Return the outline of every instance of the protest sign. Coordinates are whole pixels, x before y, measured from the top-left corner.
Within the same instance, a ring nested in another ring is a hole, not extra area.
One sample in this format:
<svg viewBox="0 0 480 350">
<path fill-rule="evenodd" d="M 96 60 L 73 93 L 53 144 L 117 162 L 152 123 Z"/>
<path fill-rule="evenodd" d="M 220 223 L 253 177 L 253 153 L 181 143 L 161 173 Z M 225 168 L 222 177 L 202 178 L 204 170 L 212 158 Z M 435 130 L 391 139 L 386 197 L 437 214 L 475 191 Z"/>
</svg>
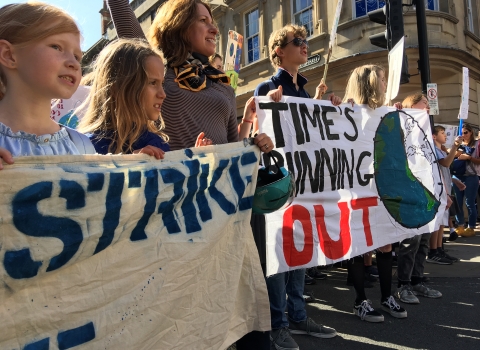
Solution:
<svg viewBox="0 0 480 350">
<path fill-rule="evenodd" d="M 243 35 L 231 30 L 228 33 L 228 37 L 227 48 L 225 56 L 225 62 L 224 66 L 225 74 L 230 77 L 230 83 L 232 87 L 236 90 L 238 82 L 238 75 L 240 70 L 240 66 L 241 56 L 244 38 L 243 39 Z"/>
<path fill-rule="evenodd" d="M 290 207 L 285 210 L 266 215 L 267 229 L 267 275 L 299 268 L 328 264 L 362 254 L 390 243 L 397 242 L 409 237 L 438 229 L 445 206 L 446 198 L 436 161 L 428 115 L 422 110 L 401 111 L 393 108 L 383 107 L 373 110 L 363 106 L 346 104 L 336 107 L 327 101 L 285 97 L 278 103 L 274 103 L 267 97 L 259 97 L 257 101 L 257 111 L 261 131 L 273 136 L 275 147 L 274 153 L 281 165 L 285 165 L 294 175 L 296 182 L 296 197 Z M 267 166 L 268 158 L 264 157 Z"/>
<path fill-rule="evenodd" d="M 461 120 L 468 119 L 469 103 L 469 71 L 467 67 L 463 67 L 462 70 L 462 88 L 461 103 L 458 118 L 459 119 Z M 458 128 L 461 129 L 461 126 Z"/>
<path fill-rule="evenodd" d="M 269 303 L 264 279 L 250 226 L 251 206 L 258 169 L 258 148 L 240 143 L 198 148 L 167 153 L 162 161 L 142 155 L 106 156 L 95 155 L 77 156 L 20 157 L 0 172 L 0 233 L 0 318 L 2 322 L 0 337 L 0 349 L 66 349 L 75 346 L 81 349 L 224 349 L 248 332 L 254 330 L 265 331 L 270 329 Z"/>
<path fill-rule="evenodd" d="M 83 116 L 86 110 L 86 105 L 81 109 L 77 110 L 82 104 L 86 99 L 90 91 L 90 86 L 79 86 L 75 92 L 70 99 L 62 99 L 52 100 L 51 107 L 51 118 L 56 121 L 56 122 L 69 127 L 75 129 Z"/>
</svg>

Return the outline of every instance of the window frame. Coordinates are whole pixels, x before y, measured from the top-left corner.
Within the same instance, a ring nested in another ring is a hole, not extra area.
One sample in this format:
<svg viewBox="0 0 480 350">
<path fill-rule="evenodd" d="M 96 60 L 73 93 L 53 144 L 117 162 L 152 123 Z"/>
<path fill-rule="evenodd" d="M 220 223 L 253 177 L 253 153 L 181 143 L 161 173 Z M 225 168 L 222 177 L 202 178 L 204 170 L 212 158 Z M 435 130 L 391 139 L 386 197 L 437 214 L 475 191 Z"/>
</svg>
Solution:
<svg viewBox="0 0 480 350">
<path fill-rule="evenodd" d="M 244 46 L 243 50 L 244 50 L 245 65 L 248 65 L 256 62 L 260 60 L 261 58 L 261 42 L 260 29 L 261 31 L 260 24 L 260 11 L 258 6 L 256 6 L 251 8 L 243 13 L 244 40 Z M 257 21 L 258 31 L 255 33 L 257 34 L 247 37 L 247 23 L 248 15 L 254 12 L 255 11 L 257 11 L 258 15 L 257 16 Z M 251 38 L 255 37 L 255 35 L 258 37 L 258 59 L 254 60 L 250 62 L 249 59 L 248 39 Z"/>
<path fill-rule="evenodd" d="M 368 11 L 364 14 L 366 15 L 357 16 L 356 9 L 356 4 L 357 0 L 352 0 L 352 11 L 353 19 L 360 18 L 368 15 Z M 439 0 L 433 0 L 433 10 L 428 8 L 428 0 L 427 0 L 426 5 L 427 5 L 426 9 L 428 10 L 435 11 L 439 11 Z M 368 1 L 366 0 L 362 0 L 363 2 Z M 386 3 L 387 0 L 382 0 Z M 381 0 L 377 0 L 377 2 L 379 1 L 383 1 Z M 377 9 L 380 8 L 379 6 Z"/>
<path fill-rule="evenodd" d="M 311 11 L 312 15 L 312 32 L 309 36 L 307 33 L 307 38 L 312 37 L 315 33 L 315 10 L 314 12 L 315 5 L 315 1 L 313 0 L 311 1 L 311 5 L 309 7 Z M 295 15 L 303 12 L 306 8 L 301 10 L 298 12 L 294 12 L 294 1 L 296 0 L 292 0 L 290 1 L 291 11 L 291 23 L 298 25 L 300 25 L 299 24 L 295 22 Z"/>
</svg>

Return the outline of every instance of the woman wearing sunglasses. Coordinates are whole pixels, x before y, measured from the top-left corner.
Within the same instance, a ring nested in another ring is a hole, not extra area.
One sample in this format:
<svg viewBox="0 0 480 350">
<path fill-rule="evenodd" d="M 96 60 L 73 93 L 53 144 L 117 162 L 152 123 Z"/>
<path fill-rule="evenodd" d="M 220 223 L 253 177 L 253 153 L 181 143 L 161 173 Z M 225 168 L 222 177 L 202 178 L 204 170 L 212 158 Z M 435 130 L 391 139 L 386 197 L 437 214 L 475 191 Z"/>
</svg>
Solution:
<svg viewBox="0 0 480 350">
<path fill-rule="evenodd" d="M 456 175 L 466 186 L 465 190 L 461 191 L 455 183 L 453 187 L 459 208 L 456 218 L 458 225 L 456 232 L 459 236 L 470 237 L 475 235 L 474 229 L 476 225 L 477 211 L 475 201 L 479 184 L 478 177 L 475 169 L 477 165 L 480 165 L 480 160 L 478 157 L 478 143 L 475 139 L 472 127 L 466 123 L 462 129 L 463 141 L 456 154 L 456 159 L 468 161 L 463 175 Z M 465 221 L 463 209 L 463 200 L 465 197 L 466 206 L 468 210 L 468 228 L 464 227 Z"/>
</svg>

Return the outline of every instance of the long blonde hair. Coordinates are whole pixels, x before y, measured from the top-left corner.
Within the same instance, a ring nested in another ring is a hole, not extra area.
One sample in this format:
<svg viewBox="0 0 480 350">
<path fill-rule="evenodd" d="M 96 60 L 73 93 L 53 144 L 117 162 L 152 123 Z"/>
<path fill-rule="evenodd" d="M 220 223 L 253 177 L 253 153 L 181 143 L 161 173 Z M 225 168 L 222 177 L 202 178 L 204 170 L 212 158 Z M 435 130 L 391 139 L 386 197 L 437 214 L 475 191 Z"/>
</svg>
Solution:
<svg viewBox="0 0 480 350">
<path fill-rule="evenodd" d="M 144 91 L 148 83 L 148 77 L 146 72 L 145 63 L 148 57 L 153 56 L 158 57 L 163 61 L 161 53 L 150 46 L 146 41 L 138 39 L 120 39 L 110 44 L 102 50 L 94 64 L 94 73 L 91 83 L 91 90 L 87 98 L 88 108 L 78 127 L 79 131 L 85 133 L 95 132 L 101 137 L 110 139 L 109 152 L 116 153 L 124 152 L 129 153 L 133 152 L 133 145 L 146 129 L 162 137 L 164 141 L 168 141 L 167 135 L 161 131 L 165 128 L 161 114 L 156 122 L 148 119 L 145 109 L 141 102 Z"/>
<path fill-rule="evenodd" d="M 50 36 L 65 33 L 80 33 L 79 29 L 74 20 L 68 13 L 61 9 L 51 5 L 39 2 L 29 2 L 25 3 L 10 4 L 0 8 L 0 40 L 6 40 L 11 44 L 19 47 L 23 47 L 34 42 L 42 40 Z M 3 97 L 8 83 L 0 65 L 0 101 Z"/>
<path fill-rule="evenodd" d="M 204 5 L 213 19 L 210 7 L 207 3 L 201 0 L 170 0 L 165 2 L 160 8 L 150 28 L 148 38 L 152 46 L 161 49 L 169 65 L 173 67 L 182 65 L 188 57 L 191 52 L 191 44 L 188 37 L 188 30 L 193 23 L 197 20 L 197 4 Z"/>
<path fill-rule="evenodd" d="M 378 65 L 371 64 L 355 68 L 349 77 L 343 102 L 347 102 L 349 99 L 353 99 L 356 104 L 367 104 L 370 108 L 374 109 L 383 105 L 384 105 L 386 96 L 384 92 L 380 90 L 380 81 L 379 72 L 381 71 L 385 72 L 384 68 Z"/>
</svg>

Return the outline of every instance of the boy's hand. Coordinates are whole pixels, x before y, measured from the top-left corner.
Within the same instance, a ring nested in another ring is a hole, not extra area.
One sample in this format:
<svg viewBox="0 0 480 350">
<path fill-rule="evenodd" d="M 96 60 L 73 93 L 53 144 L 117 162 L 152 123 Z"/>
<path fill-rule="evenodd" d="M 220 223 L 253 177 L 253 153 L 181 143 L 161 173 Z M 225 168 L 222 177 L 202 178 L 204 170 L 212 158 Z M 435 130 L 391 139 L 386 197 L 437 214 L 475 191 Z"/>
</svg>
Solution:
<svg viewBox="0 0 480 350">
<path fill-rule="evenodd" d="M 458 147 L 457 148 L 461 145 L 463 141 L 463 137 L 459 136 L 458 135 L 455 139 L 454 144 L 454 146 Z"/>
<path fill-rule="evenodd" d="M 158 160 L 162 159 L 164 158 L 164 154 L 165 152 L 159 148 L 149 145 L 141 149 L 133 151 L 133 154 L 146 154 L 152 156 L 153 156 Z"/>
<path fill-rule="evenodd" d="M 464 191 L 466 187 L 466 186 L 463 182 L 456 178 L 452 178 L 452 181 L 457 187 L 460 191 Z"/>
<path fill-rule="evenodd" d="M 323 79 L 322 79 L 319 84 L 316 88 L 316 92 L 314 98 L 315 99 L 321 99 L 326 92 L 328 88 L 326 84 L 324 83 Z"/>
<path fill-rule="evenodd" d="M 13 164 L 14 162 L 13 158 L 11 154 L 7 149 L 3 148 L 0 147 L 0 159 L 2 159 L 5 163 L 9 164 Z M 0 161 L 0 170 L 4 169 L 3 168 L 3 164 L 1 160 Z"/>
<path fill-rule="evenodd" d="M 268 92 L 266 96 L 270 96 L 271 99 L 275 102 L 279 102 L 283 95 L 283 89 L 281 85 L 279 85 L 277 89 L 271 90 Z"/>
<path fill-rule="evenodd" d="M 396 102 L 394 105 L 394 107 L 398 110 L 404 109 L 403 108 L 402 103 L 400 102 Z"/>
</svg>

